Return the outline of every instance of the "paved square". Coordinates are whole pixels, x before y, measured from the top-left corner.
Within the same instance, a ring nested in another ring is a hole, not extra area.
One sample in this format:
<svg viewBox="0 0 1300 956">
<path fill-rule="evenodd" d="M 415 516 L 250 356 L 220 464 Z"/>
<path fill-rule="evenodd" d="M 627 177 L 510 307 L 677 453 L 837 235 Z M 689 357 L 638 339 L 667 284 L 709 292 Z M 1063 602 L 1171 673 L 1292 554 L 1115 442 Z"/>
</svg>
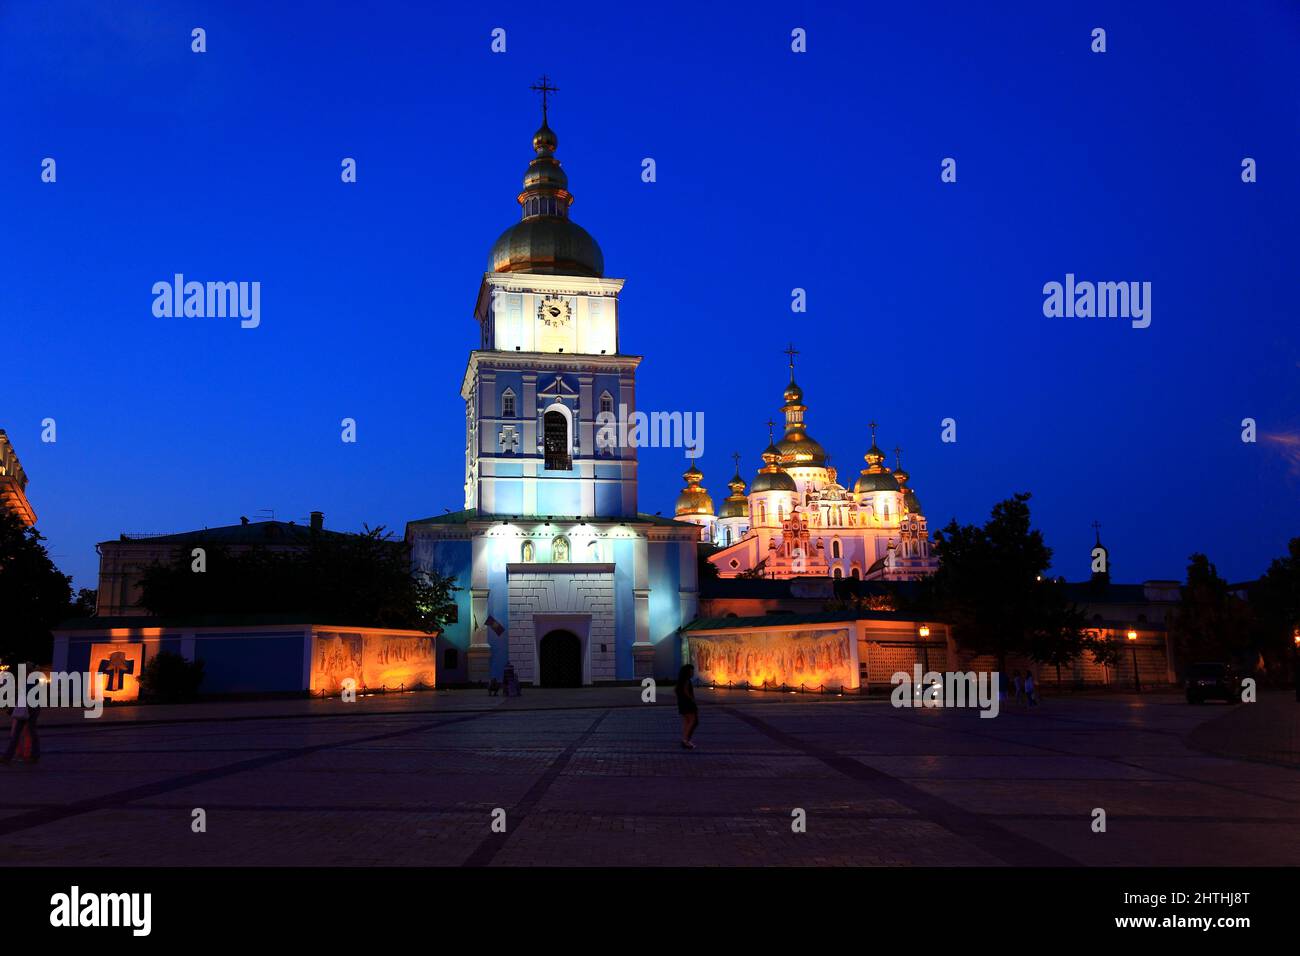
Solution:
<svg viewBox="0 0 1300 956">
<path fill-rule="evenodd" d="M 0 767 L 0 844 L 10 865 L 901 865 L 1277 865 L 1300 861 L 1300 768 L 1288 764 L 1293 738 L 1264 741 L 1268 728 L 1293 726 L 1297 704 L 1277 695 L 1253 705 L 1191 707 L 1169 694 L 1051 699 L 1035 710 L 1006 706 L 997 719 L 980 719 L 974 711 L 893 709 L 886 701 L 701 690 L 700 750 L 683 752 L 671 694 L 642 705 L 638 687 L 570 691 L 527 691 L 521 699 L 489 698 L 481 691 L 452 691 L 339 701 L 274 701 L 112 709 L 96 722 L 60 712 L 45 715 L 41 764 Z M 1093 808 L 1107 811 L 1107 833 L 1091 831 Z M 195 808 L 206 811 L 207 833 L 190 829 Z M 807 831 L 792 832 L 793 809 L 806 811 Z M 506 833 L 492 831 L 493 810 L 505 810 Z"/>
</svg>

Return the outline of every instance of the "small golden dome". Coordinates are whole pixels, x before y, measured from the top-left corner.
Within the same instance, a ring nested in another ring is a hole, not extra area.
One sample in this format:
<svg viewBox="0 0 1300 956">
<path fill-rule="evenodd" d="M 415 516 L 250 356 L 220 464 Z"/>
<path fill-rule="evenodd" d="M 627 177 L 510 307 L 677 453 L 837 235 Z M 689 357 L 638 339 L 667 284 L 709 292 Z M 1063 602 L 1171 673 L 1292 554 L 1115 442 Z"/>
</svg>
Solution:
<svg viewBox="0 0 1300 956">
<path fill-rule="evenodd" d="M 704 489 L 700 488 L 682 490 L 676 501 L 675 513 L 677 516 L 700 515 L 713 516 L 714 508 L 711 498 Z"/>
</svg>

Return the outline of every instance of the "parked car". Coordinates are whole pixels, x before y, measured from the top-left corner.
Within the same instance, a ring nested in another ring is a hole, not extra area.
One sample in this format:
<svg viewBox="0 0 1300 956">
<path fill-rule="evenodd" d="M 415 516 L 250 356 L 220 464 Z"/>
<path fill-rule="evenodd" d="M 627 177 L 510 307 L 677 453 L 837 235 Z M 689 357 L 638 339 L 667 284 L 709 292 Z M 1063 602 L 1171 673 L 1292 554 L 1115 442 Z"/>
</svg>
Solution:
<svg viewBox="0 0 1300 956">
<path fill-rule="evenodd" d="M 1185 685 L 1187 703 L 1198 704 L 1210 699 L 1220 699 L 1230 703 L 1239 703 L 1241 698 L 1241 679 L 1227 663 L 1194 663 L 1187 668 Z"/>
</svg>

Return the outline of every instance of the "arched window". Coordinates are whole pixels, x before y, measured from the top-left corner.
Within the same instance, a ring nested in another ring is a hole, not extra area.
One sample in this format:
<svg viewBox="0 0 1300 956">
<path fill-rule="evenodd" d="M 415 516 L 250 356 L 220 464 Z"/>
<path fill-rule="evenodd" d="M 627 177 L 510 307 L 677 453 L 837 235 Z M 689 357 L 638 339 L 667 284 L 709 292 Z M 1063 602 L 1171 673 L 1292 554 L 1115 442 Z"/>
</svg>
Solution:
<svg viewBox="0 0 1300 956">
<path fill-rule="evenodd" d="M 842 569 L 837 566 L 834 570 L 834 578 L 838 579 L 842 578 Z"/>
<path fill-rule="evenodd" d="M 564 414 L 555 410 L 545 412 L 544 419 L 544 447 L 545 459 L 544 466 L 546 470 L 569 470 L 572 466 L 569 450 L 568 420 Z"/>
<path fill-rule="evenodd" d="M 832 558 L 842 558 L 841 542 L 836 538 L 832 543 Z"/>
<path fill-rule="evenodd" d="M 766 508 L 765 503 L 760 502 L 758 507 L 759 515 L 759 523 L 763 525 L 766 521 Z"/>
<path fill-rule="evenodd" d="M 501 403 L 501 416 L 507 418 L 512 418 L 516 417 L 516 398 L 515 394 L 511 389 L 507 388 L 502 394 Z"/>
<path fill-rule="evenodd" d="M 860 578 L 860 570 L 857 566 L 853 566 L 851 570 L 851 577 L 856 580 Z"/>
<path fill-rule="evenodd" d="M 613 399 L 611 395 L 608 391 L 603 391 L 600 397 L 599 411 L 602 413 L 613 414 Z"/>
<path fill-rule="evenodd" d="M 530 540 L 526 540 L 522 543 L 521 550 L 521 560 L 525 563 L 532 563 L 535 559 L 535 549 L 533 544 Z"/>
<path fill-rule="evenodd" d="M 728 546 L 732 543 L 731 538 L 731 527 L 726 527 L 723 534 L 724 542 L 724 547 Z"/>
<path fill-rule="evenodd" d="M 568 539 L 563 536 L 557 536 L 552 543 L 552 560 L 557 563 L 567 563 L 570 559 L 570 548 Z"/>
</svg>

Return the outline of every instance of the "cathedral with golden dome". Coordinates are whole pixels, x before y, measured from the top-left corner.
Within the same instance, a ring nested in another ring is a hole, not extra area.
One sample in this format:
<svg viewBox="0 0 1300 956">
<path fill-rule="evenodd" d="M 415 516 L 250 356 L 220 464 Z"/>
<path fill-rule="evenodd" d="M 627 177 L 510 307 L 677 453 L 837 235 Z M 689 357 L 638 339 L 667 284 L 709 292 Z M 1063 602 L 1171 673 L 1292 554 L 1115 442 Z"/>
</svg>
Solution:
<svg viewBox="0 0 1300 956">
<path fill-rule="evenodd" d="M 731 492 L 716 512 L 695 461 L 683 475 L 686 485 L 676 501 L 675 518 L 698 526 L 702 543 L 714 547 L 708 558 L 722 578 L 747 577 L 777 578 L 822 577 L 897 581 L 916 580 L 935 572 L 939 562 L 932 552 L 926 519 L 897 449 L 895 469 L 885 465 L 886 457 L 877 444 L 877 424 L 871 423 L 871 445 L 865 456 L 866 464 L 850 489 L 841 484 L 825 450 L 807 431 L 803 390 L 794 380 L 793 345 L 789 350 L 790 379 L 783 395 L 784 434 L 778 441 L 769 421 L 769 444 L 761 455 L 762 463 L 747 490 L 740 472 L 740 456 L 736 454 L 736 472 L 727 485 Z"/>
</svg>

